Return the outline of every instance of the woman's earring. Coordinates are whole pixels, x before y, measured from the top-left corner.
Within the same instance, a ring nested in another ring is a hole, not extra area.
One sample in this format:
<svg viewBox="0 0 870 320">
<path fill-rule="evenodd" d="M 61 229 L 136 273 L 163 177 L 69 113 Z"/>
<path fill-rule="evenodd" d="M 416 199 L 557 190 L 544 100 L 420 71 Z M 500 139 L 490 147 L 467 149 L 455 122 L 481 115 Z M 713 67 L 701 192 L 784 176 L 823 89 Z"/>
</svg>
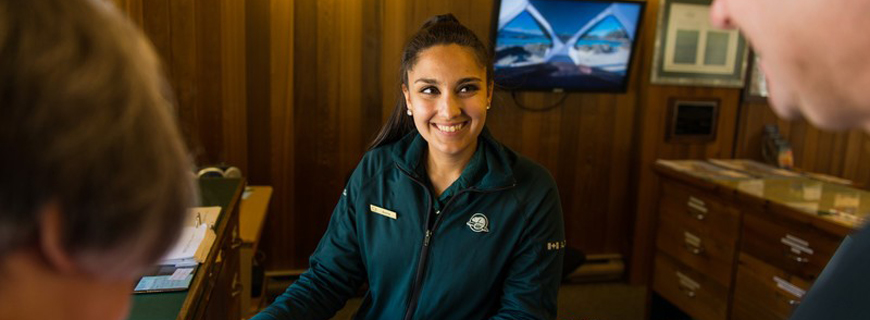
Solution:
<svg viewBox="0 0 870 320">
<path fill-rule="evenodd" d="M 412 116 L 412 111 L 409 109 L 407 109 L 407 112 L 406 112 L 408 116 Z"/>
<path fill-rule="evenodd" d="M 491 107 L 491 105 L 488 104 L 486 108 L 488 111 Z"/>
</svg>

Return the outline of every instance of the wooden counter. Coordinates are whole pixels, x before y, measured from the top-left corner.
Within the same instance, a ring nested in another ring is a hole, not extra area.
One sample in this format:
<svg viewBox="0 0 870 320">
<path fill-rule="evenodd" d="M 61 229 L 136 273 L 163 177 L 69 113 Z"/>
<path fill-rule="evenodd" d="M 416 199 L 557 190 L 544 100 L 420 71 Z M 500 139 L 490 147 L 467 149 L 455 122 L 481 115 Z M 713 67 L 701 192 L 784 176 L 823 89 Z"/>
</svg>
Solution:
<svg viewBox="0 0 870 320">
<path fill-rule="evenodd" d="M 661 178 L 656 234 L 656 251 L 650 288 L 697 320 L 754 319 L 786 319 L 832 256 L 844 237 L 860 226 L 870 214 L 870 193 L 843 185 L 813 180 L 802 175 L 777 169 L 746 160 L 700 161 L 695 160 L 673 161 L 659 160 L 655 167 Z"/>
</svg>

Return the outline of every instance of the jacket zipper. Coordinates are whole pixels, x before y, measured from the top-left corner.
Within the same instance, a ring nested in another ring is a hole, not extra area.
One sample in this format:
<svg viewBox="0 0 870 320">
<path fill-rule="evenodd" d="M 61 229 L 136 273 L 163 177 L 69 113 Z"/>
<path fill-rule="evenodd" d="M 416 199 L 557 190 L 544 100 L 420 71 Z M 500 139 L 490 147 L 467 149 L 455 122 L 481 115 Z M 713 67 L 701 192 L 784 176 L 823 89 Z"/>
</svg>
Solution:
<svg viewBox="0 0 870 320">
<path fill-rule="evenodd" d="M 432 237 L 446 211 L 450 204 L 461 194 L 471 191 L 484 193 L 501 191 L 515 187 L 516 183 L 506 187 L 484 190 L 476 189 L 473 187 L 461 190 L 456 194 L 452 196 L 436 216 L 436 219 L 430 230 L 429 225 L 429 220 L 431 217 L 432 196 L 428 187 L 408 172 L 396 165 L 397 168 L 425 190 L 428 196 L 425 225 L 426 230 L 414 282 L 412 286 L 412 293 L 404 318 L 406 320 L 411 320 L 416 310 L 421 291 L 421 287 L 427 259 L 429 246 Z"/>
</svg>

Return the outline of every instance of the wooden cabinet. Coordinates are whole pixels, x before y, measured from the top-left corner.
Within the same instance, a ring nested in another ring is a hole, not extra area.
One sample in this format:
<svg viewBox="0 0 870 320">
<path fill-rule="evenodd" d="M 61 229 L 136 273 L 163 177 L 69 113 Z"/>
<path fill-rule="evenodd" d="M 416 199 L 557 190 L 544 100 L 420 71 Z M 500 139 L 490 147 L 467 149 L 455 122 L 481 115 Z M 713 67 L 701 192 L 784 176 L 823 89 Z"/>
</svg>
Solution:
<svg viewBox="0 0 870 320">
<path fill-rule="evenodd" d="M 726 287 L 730 284 L 732 275 L 731 265 L 734 261 L 739 223 L 739 212 L 723 204 L 710 195 L 699 191 L 695 191 L 676 182 L 666 181 L 662 183 L 663 195 L 659 207 L 658 230 L 656 240 L 656 247 L 658 251 L 666 254 L 683 264 L 697 270 L 706 270 L 705 274 L 713 280 Z"/>
<path fill-rule="evenodd" d="M 188 291 L 139 294 L 133 295 L 133 305 L 128 320 L 177 319 L 175 320 L 213 319 L 237 320 L 241 318 L 240 301 L 242 289 L 239 267 L 239 250 L 242 243 L 239 230 L 239 203 L 245 181 L 238 179 L 212 179 L 204 178 L 199 180 L 202 206 L 221 206 L 221 212 L 215 227 L 215 241 L 206 259 L 195 272 Z"/>
<path fill-rule="evenodd" d="M 870 194 L 843 186 L 826 184 L 801 177 L 777 177 L 766 173 L 748 172 L 688 160 L 672 165 L 656 164 L 661 179 L 655 242 L 656 249 L 651 289 L 692 317 L 699 320 L 786 320 L 830 259 L 844 237 L 857 225 L 816 213 L 836 209 L 826 199 L 841 197 L 838 192 L 870 201 Z M 696 164 L 703 175 L 684 169 Z M 853 208 L 858 212 L 870 212 L 869 208 Z M 815 211 L 800 209 L 811 206 Z"/>
<path fill-rule="evenodd" d="M 748 213 L 744 216 L 743 233 L 743 250 L 749 254 L 791 273 L 812 280 L 817 277 L 842 241 L 842 236 L 830 234 L 806 224 L 796 222 L 783 216 L 769 215 L 765 216 L 753 213 Z"/>
<path fill-rule="evenodd" d="M 680 263 L 665 254 L 660 254 L 655 257 L 652 288 L 665 298 L 698 320 L 727 320 L 727 307 L 728 289 L 703 273 Z"/>
<path fill-rule="evenodd" d="M 731 319 L 749 319 L 770 320 L 787 319 L 796 306 L 800 304 L 802 296 L 810 286 L 810 282 L 768 264 L 747 254 L 741 254 L 738 263 Z"/>
<path fill-rule="evenodd" d="M 238 230 L 238 215 L 234 215 L 234 225 L 230 226 L 231 236 L 227 237 L 221 244 L 214 263 L 207 274 L 205 290 L 194 319 L 241 319 L 241 298 L 242 284 L 240 279 L 239 250 L 241 243 Z"/>
</svg>

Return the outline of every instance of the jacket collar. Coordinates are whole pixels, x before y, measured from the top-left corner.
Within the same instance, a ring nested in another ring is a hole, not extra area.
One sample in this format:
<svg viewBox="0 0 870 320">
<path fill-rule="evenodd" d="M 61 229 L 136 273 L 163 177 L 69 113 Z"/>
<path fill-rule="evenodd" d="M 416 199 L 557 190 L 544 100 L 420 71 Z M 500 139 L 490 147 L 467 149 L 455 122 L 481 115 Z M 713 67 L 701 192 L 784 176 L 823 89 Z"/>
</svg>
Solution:
<svg viewBox="0 0 870 320">
<path fill-rule="evenodd" d="M 510 187 L 516 184 L 512 169 L 512 165 L 515 155 L 492 137 L 488 129 L 485 126 L 478 138 L 478 145 L 475 153 L 458 180 L 460 189 L 472 188 L 482 190 L 497 189 Z M 421 179 L 421 174 L 425 174 L 423 167 L 424 157 L 428 149 L 428 144 L 416 130 L 408 134 L 400 140 L 390 146 L 390 151 L 396 164 L 404 171 L 417 179 Z"/>
</svg>

